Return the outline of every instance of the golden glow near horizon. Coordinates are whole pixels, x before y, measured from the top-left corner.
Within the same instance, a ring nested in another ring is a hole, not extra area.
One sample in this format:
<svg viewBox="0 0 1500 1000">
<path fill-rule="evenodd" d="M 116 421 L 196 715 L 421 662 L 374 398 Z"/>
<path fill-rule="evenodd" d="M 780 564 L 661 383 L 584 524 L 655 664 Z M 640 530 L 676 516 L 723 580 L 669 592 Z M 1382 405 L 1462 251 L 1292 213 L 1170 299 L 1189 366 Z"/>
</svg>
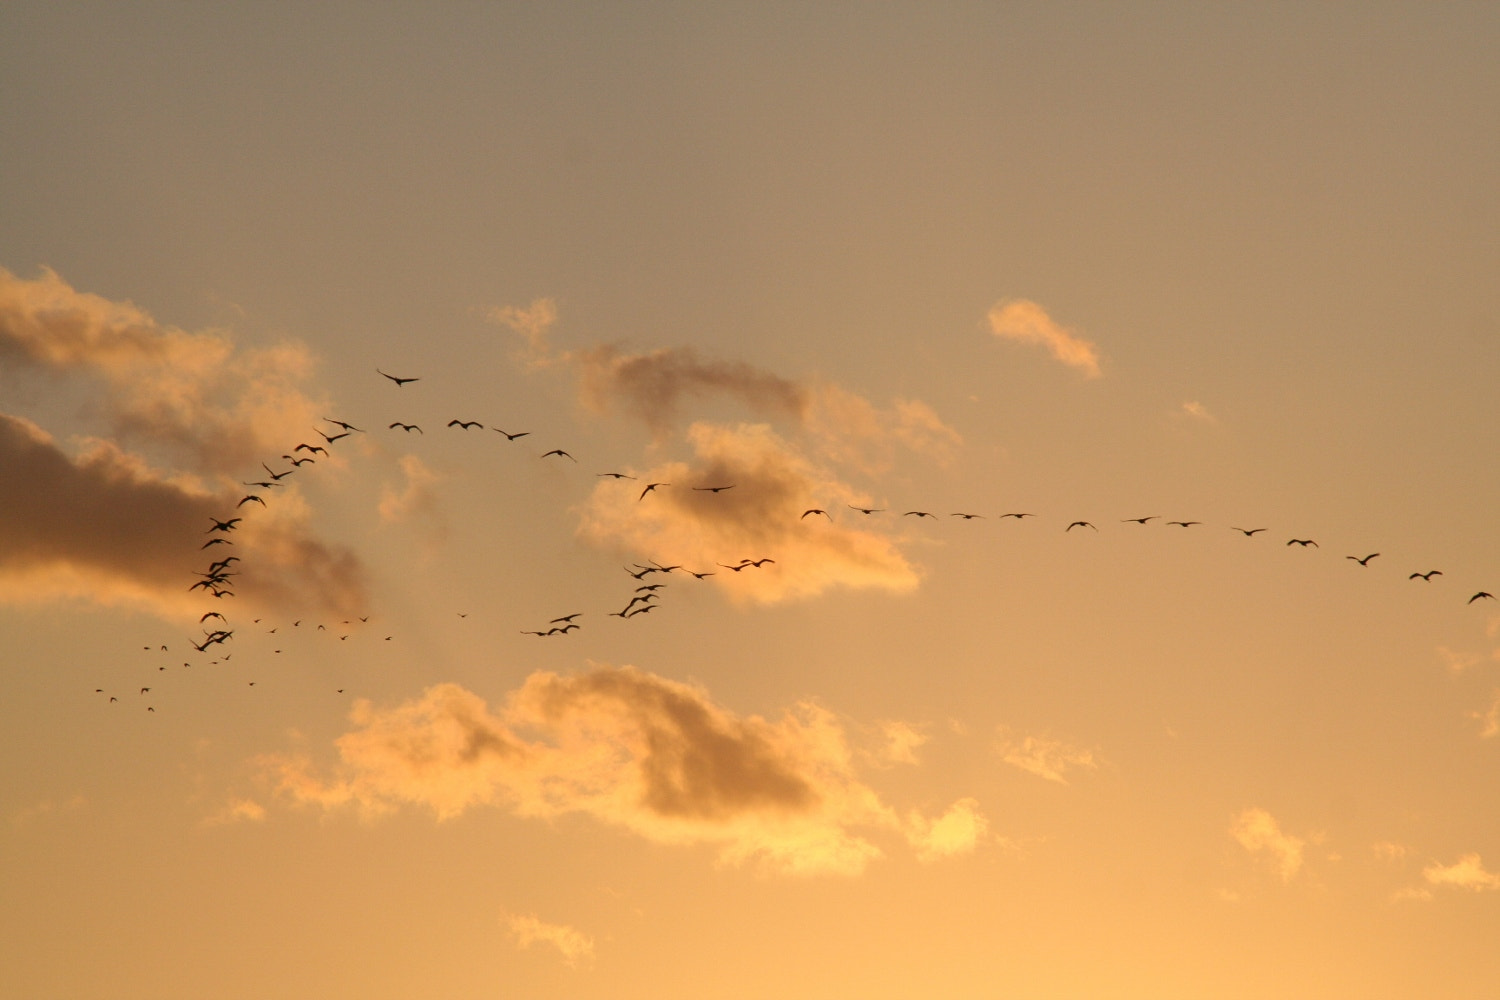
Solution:
<svg viewBox="0 0 1500 1000">
<path fill-rule="evenodd" d="M 7 684 L 0 812 L 0 994 L 33 997 L 752 997 L 1489 998 L 1500 970 L 1500 462 L 1496 13 L 1391 4 L 1345 11 L 1083 8 L 566 12 L 457 5 L 281 12 L 23 4 L 0 8 L 0 183 L 0 631 Z"/>
</svg>

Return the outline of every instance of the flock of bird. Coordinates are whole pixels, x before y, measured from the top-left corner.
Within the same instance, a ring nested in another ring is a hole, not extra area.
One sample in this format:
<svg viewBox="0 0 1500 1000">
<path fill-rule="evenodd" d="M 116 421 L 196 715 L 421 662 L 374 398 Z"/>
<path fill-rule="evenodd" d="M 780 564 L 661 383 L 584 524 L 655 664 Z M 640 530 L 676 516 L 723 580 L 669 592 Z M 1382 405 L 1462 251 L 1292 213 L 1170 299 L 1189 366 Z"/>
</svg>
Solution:
<svg viewBox="0 0 1500 1000">
<path fill-rule="evenodd" d="M 301 442 L 280 457 L 291 466 L 278 472 L 262 461 L 267 478 L 242 483 L 260 492 L 248 492 L 236 503 L 234 516 L 214 517 L 200 548 L 219 554 L 218 546 L 234 546 L 232 535 L 247 515 L 238 512 L 248 504 L 268 507 L 265 495 L 283 485 L 280 481 L 331 453 L 329 449 L 342 439 L 367 432 L 348 421 L 324 417 L 327 427 L 314 429 L 324 443 Z M 659 608 L 666 582 L 642 583 L 647 576 L 680 573 L 701 581 L 722 571 L 736 574 L 777 564 L 773 556 L 740 557 L 734 562 L 715 562 L 712 567 L 698 569 L 651 560 L 622 567 L 637 585 L 622 608 L 604 615 L 626 620 L 651 613 Z M 200 616 L 201 638 L 189 638 L 188 643 L 200 656 L 219 646 L 211 665 L 227 662 L 233 656 L 227 645 L 248 626 L 234 627 L 220 604 Z M 234 597 L 234 578 L 241 575 L 239 555 L 231 554 L 212 559 L 187 589 L 191 592 L 202 591 L 217 602 Z M 536 628 L 518 630 L 521 634 L 544 638 L 569 635 L 583 628 L 584 611 L 557 616 Z M 940 520 L 938 512 L 916 509 L 904 511 L 844 504 L 863 519 L 884 515 Z M 474 420 L 454 418 L 446 426 L 464 432 L 491 429 L 512 443 L 530 435 L 531 431 L 509 431 Z M 1119 523 L 1146 526 L 1156 522 L 1186 530 L 1204 525 L 1196 520 L 1166 520 L 1163 514 L 1122 518 Z M 368 614 L 339 622 L 339 641 L 348 641 L 370 618 Z M 645 482 L 635 500 L 642 504 L 659 490 L 680 488 L 669 482 Z M 690 490 L 715 496 L 737 488 L 737 482 L 688 486 Z M 836 518 L 826 507 L 807 507 L 797 520 L 820 517 L 832 522 Z M 387 424 L 387 430 L 425 434 L 420 425 L 397 420 Z M 1442 574 L 1440 569 L 1412 571 L 1406 579 L 1428 583 Z M 1062 529 L 1065 534 L 1080 528 L 1098 532 L 1098 526 L 1087 520 L 1072 520 Z M 1345 556 L 1363 569 L 1382 554 L 1378 552 Z M 395 376 L 377 368 L 377 373 L 401 388 L 421 379 Z M 281 627 L 256 618 L 249 624 L 269 635 L 277 635 Z M 996 520 L 1038 518 L 1035 512 L 1017 511 L 994 515 Z M 639 481 L 637 477 L 618 471 L 596 472 L 596 478 Z M 1264 527 L 1246 528 L 1231 525 L 1226 527 L 1250 539 L 1268 530 Z M 1315 539 L 1291 537 L 1284 545 L 1320 549 Z M 578 460 L 561 447 L 540 453 L 538 457 Z M 1480 589 L 1467 598 L 1467 604 L 1496 599 L 1491 592 Z M 946 516 L 967 521 L 985 519 L 987 515 L 971 512 L 952 512 Z M 107 696 L 109 703 L 119 703 L 119 696 L 97 687 L 94 693 Z M 143 647 L 148 652 L 171 653 L 169 645 Z M 139 686 L 139 698 L 152 693 L 151 685 Z M 301 629 L 304 618 L 289 622 L 288 629 Z M 307 632 L 329 632 L 326 623 Z M 155 706 L 146 702 L 145 710 L 155 713 Z M 159 672 L 168 669 L 164 663 L 157 666 Z M 214 619 L 214 627 L 202 627 Z M 191 659 L 181 664 L 191 668 Z"/>
</svg>

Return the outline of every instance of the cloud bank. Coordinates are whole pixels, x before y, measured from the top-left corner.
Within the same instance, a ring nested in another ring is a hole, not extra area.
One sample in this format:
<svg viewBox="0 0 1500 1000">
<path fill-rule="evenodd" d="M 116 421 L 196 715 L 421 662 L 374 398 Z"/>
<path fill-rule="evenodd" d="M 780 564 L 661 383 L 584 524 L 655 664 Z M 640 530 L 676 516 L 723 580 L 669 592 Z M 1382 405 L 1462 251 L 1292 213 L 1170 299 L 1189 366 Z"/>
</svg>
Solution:
<svg viewBox="0 0 1500 1000">
<path fill-rule="evenodd" d="M 934 820 L 914 813 L 903 819 L 857 777 L 846 732 L 831 713 L 811 703 L 798 703 L 776 720 L 737 715 L 717 705 L 700 689 L 631 668 L 600 667 L 572 676 L 535 672 L 496 709 L 457 684 L 430 687 L 421 697 L 385 710 L 361 700 L 350 714 L 355 727 L 336 741 L 339 761 L 332 775 L 323 778 L 305 757 L 271 756 L 262 762 L 280 792 L 299 802 L 376 816 L 409 804 L 429 809 L 442 821 L 480 806 L 500 806 L 519 816 L 547 818 L 578 812 L 659 843 L 715 845 L 724 863 L 754 863 L 772 872 L 857 874 L 884 852 L 869 838 L 872 831 L 896 832 L 914 845 L 923 860 L 971 851 L 982 840 L 987 824 L 973 799 L 962 800 Z"/>
</svg>

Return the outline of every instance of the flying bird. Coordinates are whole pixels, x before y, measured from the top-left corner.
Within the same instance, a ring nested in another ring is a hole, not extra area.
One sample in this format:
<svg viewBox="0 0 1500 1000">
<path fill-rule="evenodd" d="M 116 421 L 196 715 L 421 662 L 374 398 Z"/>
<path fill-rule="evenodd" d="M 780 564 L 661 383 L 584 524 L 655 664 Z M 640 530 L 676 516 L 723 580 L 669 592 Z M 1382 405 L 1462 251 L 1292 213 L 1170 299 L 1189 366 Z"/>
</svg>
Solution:
<svg viewBox="0 0 1500 1000">
<path fill-rule="evenodd" d="M 1480 599 L 1496 599 L 1492 593 L 1481 591 L 1473 595 L 1465 604 L 1471 604 Z"/>
<path fill-rule="evenodd" d="M 254 501 L 259 503 L 263 506 L 265 506 L 265 502 L 259 495 L 247 495 L 239 501 L 239 503 L 235 506 L 241 506 L 246 502 Z"/>
<path fill-rule="evenodd" d="M 398 421 L 390 424 L 388 429 L 401 429 L 409 433 L 415 431 L 422 434 L 423 432 L 419 425 L 403 423 Z"/>
<path fill-rule="evenodd" d="M 1298 539 L 1294 538 L 1285 543 L 1289 546 L 1294 544 L 1299 545 L 1305 548 L 1309 546 L 1315 547 L 1319 547 L 1315 540 L 1307 539 Z"/>
<path fill-rule="evenodd" d="M 817 508 L 805 510 L 799 519 L 805 519 L 807 516 L 815 514 L 820 514 L 831 520 L 831 516 L 826 510 Z"/>
<path fill-rule="evenodd" d="M 700 491 L 706 491 L 716 493 L 733 488 L 736 484 L 728 484 L 730 485 L 707 487 L 692 487 L 693 490 Z"/>
<path fill-rule="evenodd" d="M 307 443 L 300 443 L 294 448 L 294 452 L 306 450 L 310 454 L 319 453 L 324 455 L 328 455 L 327 449 L 321 446 L 312 445 Z"/>
<path fill-rule="evenodd" d="M 1068 525 L 1064 532 L 1070 531 L 1075 527 L 1089 527 L 1097 532 L 1098 528 L 1091 523 L 1086 521 L 1074 521 Z"/>
<path fill-rule="evenodd" d="M 1013 518 L 1020 520 L 1029 517 L 1034 517 L 1038 515 L 1032 513 L 1008 513 L 1000 515 L 1000 519 Z"/>
<path fill-rule="evenodd" d="M 1247 537 L 1251 537 L 1255 534 L 1266 530 L 1265 528 L 1247 529 L 1231 526 L 1231 530 L 1239 531 Z"/>
<path fill-rule="evenodd" d="M 320 429 L 316 430 L 324 439 L 327 443 L 331 444 L 344 437 L 350 436 L 350 432 L 346 431 L 331 436 L 325 433 Z"/>
<path fill-rule="evenodd" d="M 272 471 L 267 464 L 263 462 L 262 465 L 273 480 L 278 480 L 292 474 L 293 470 L 288 470 L 278 474 Z"/>
<path fill-rule="evenodd" d="M 1177 526 L 1188 527 L 1201 524 L 1203 522 L 1191 521 L 1168 521 L 1167 524 Z"/>
<path fill-rule="evenodd" d="M 965 513 L 959 512 L 951 514 L 951 516 L 963 518 L 963 519 L 967 520 L 979 518 L 983 518 L 983 515 L 979 515 L 971 513 Z"/>
<path fill-rule="evenodd" d="M 1432 577 L 1436 575 L 1443 575 L 1442 571 L 1438 570 L 1432 570 L 1425 573 L 1415 572 L 1409 575 L 1408 579 L 1421 579 L 1430 583 Z"/>
<path fill-rule="evenodd" d="M 1351 555 L 1345 557 L 1347 559 L 1355 561 L 1362 566 L 1367 566 L 1370 560 L 1380 555 L 1377 551 L 1376 553 L 1372 553 L 1362 558 Z"/>
<path fill-rule="evenodd" d="M 397 377 L 384 372 L 377 368 L 378 373 L 391 380 L 399 387 L 407 383 L 418 381 L 418 377 Z"/>
<path fill-rule="evenodd" d="M 1123 519 L 1122 518 L 1122 523 L 1136 523 L 1144 525 L 1148 523 L 1151 520 L 1160 518 L 1160 515 L 1153 515 L 1151 516 Z"/>
<path fill-rule="evenodd" d="M 349 423 L 332 418 L 324 418 L 324 420 L 337 425 L 347 431 L 364 433 L 362 430 Z"/>
<path fill-rule="evenodd" d="M 637 478 L 622 473 L 614 472 L 606 472 L 596 474 L 597 477 L 606 477 L 618 480 L 623 479 L 630 480 L 634 480 Z"/>
<path fill-rule="evenodd" d="M 654 491 L 659 487 L 672 485 L 670 483 L 660 482 L 654 482 L 647 485 L 638 497 L 638 502 L 643 499 L 645 495 Z"/>
<path fill-rule="evenodd" d="M 867 515 L 879 512 L 884 512 L 885 509 L 864 508 L 849 504 L 848 506 L 853 509 Z"/>
<path fill-rule="evenodd" d="M 582 613 L 575 613 L 550 620 L 549 624 L 564 623 L 570 623 L 575 618 L 580 617 Z"/>
<path fill-rule="evenodd" d="M 447 426 L 452 427 L 456 426 L 466 430 L 476 428 L 484 429 L 484 425 L 478 421 L 467 421 L 455 419 L 449 421 Z"/>
<path fill-rule="evenodd" d="M 220 521 L 210 515 L 210 519 L 214 521 L 214 526 L 208 530 L 208 534 L 214 531 L 228 532 L 235 529 L 235 527 L 243 518 L 239 517 L 235 517 L 225 521 Z"/>
<path fill-rule="evenodd" d="M 200 624 L 207 619 L 211 617 L 215 617 L 228 622 L 224 615 L 216 611 L 210 611 L 200 617 Z"/>
<path fill-rule="evenodd" d="M 233 543 L 227 539 L 220 536 L 211 539 L 207 541 L 200 546 L 200 549 L 206 548 L 212 545 L 219 544 L 224 544 L 233 545 Z"/>
<path fill-rule="evenodd" d="M 903 516 L 912 516 L 936 518 L 936 515 L 930 512 L 915 510 L 904 512 Z"/>
<path fill-rule="evenodd" d="M 702 573 L 694 571 L 688 570 L 689 573 L 698 580 L 702 580 L 708 576 L 715 575 L 713 571 L 702 572 Z"/>
<path fill-rule="evenodd" d="M 560 449 L 554 449 L 545 453 L 541 457 L 543 458 L 555 455 L 568 458 L 576 463 L 578 461 L 573 456 L 564 450 Z"/>
<path fill-rule="evenodd" d="M 508 441 L 513 441 L 520 437 L 529 435 L 531 432 L 522 432 L 510 433 L 499 428 L 495 427 L 490 429 L 492 429 L 506 437 Z"/>
<path fill-rule="evenodd" d="M 306 458 L 298 459 L 290 455 L 284 455 L 283 457 L 291 461 L 294 466 L 299 467 L 303 464 L 315 464 L 315 459 L 311 458 Z"/>
</svg>

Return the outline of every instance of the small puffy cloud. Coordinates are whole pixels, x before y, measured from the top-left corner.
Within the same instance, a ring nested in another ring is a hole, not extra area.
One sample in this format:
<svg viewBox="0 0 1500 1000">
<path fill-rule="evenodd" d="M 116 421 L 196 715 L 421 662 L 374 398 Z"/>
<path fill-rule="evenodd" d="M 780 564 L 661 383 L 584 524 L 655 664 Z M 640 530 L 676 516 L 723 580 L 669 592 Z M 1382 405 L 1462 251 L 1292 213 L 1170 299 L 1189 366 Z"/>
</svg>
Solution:
<svg viewBox="0 0 1500 1000">
<path fill-rule="evenodd" d="M 956 802 L 940 816 L 930 819 L 914 813 L 909 820 L 908 839 L 916 849 L 918 859 L 925 862 L 951 856 L 973 852 L 988 832 L 988 820 L 979 809 L 977 799 L 965 798 Z"/>
<path fill-rule="evenodd" d="M 1493 694 L 1490 704 L 1484 712 L 1471 712 L 1471 716 L 1479 721 L 1481 725 L 1479 735 L 1481 739 L 1490 739 L 1500 735 L 1500 690 L 1496 690 Z"/>
<path fill-rule="evenodd" d="M 491 321 L 510 329 L 526 341 L 528 351 L 527 359 L 535 364 L 545 364 L 551 354 L 547 339 L 549 330 L 557 322 L 557 311 L 555 301 L 549 298 L 534 299 L 527 307 L 504 306 L 491 308 L 486 315 Z"/>
<path fill-rule="evenodd" d="M 901 764 L 914 765 L 918 763 L 917 750 L 929 740 L 925 733 L 908 723 L 897 720 L 882 720 L 874 725 L 880 739 L 880 745 L 870 752 L 871 758 L 878 763 L 886 765 Z"/>
<path fill-rule="evenodd" d="M 601 481 L 583 510 L 579 534 L 595 544 L 617 547 L 644 558 L 715 574 L 711 580 L 734 600 L 767 603 L 812 596 L 835 586 L 909 591 L 919 583 L 917 573 L 901 553 L 894 538 L 862 524 L 817 516 L 801 517 L 811 507 L 846 513 L 846 505 L 862 499 L 854 489 L 811 461 L 766 425 L 721 426 L 696 423 L 687 434 L 696 454 L 692 463 L 668 462 L 641 473 L 637 481 Z M 775 559 L 760 567 L 736 571 L 730 568 L 744 559 Z M 719 494 L 691 489 L 695 485 L 733 485 Z M 642 497 L 642 482 L 670 483 Z"/>
<path fill-rule="evenodd" d="M 1478 892 L 1500 890 L 1500 876 L 1485 869 L 1478 853 L 1462 855 L 1454 864 L 1446 866 L 1435 863 L 1424 868 L 1423 875 L 1427 883 L 1434 886 L 1449 886 Z"/>
<path fill-rule="evenodd" d="M 205 818 L 202 825 L 209 826 L 227 825 L 245 822 L 262 822 L 267 814 L 264 806 L 254 800 L 242 798 L 234 798 L 224 804 L 220 810 Z"/>
<path fill-rule="evenodd" d="M 1185 418 L 1206 423 L 1218 423 L 1217 418 L 1212 415 L 1202 403 L 1195 401 L 1186 401 L 1181 406 L 1178 412 Z"/>
<path fill-rule="evenodd" d="M 592 962 L 594 957 L 594 942 L 592 938 L 569 926 L 544 922 L 534 915 L 509 915 L 504 919 L 519 948 L 528 949 L 534 944 L 543 944 L 556 949 L 568 965 L 574 967 Z"/>
<path fill-rule="evenodd" d="M 1234 818 L 1229 834 L 1248 852 L 1266 858 L 1284 882 L 1289 882 L 1298 872 L 1302 865 L 1305 840 L 1282 832 L 1278 823 L 1267 811 L 1259 808 L 1247 808 Z"/>
<path fill-rule="evenodd" d="M 421 698 L 384 710 L 360 700 L 350 715 L 356 727 L 336 740 L 340 761 L 332 777 L 321 777 L 304 757 L 268 757 L 262 761 L 284 795 L 327 808 L 353 807 L 372 817 L 406 804 L 428 807 L 440 819 L 452 818 L 475 806 L 495 805 L 527 818 L 582 813 L 660 843 L 716 845 L 726 863 L 754 861 L 771 870 L 789 873 L 857 873 L 882 853 L 865 831 L 912 832 L 926 853 L 956 853 L 982 833 L 982 818 L 967 800 L 936 820 L 902 819 L 857 777 L 844 729 L 827 710 L 801 702 L 776 719 L 738 716 L 713 703 L 701 689 L 633 669 L 600 667 L 574 676 L 535 672 L 497 709 L 454 683 L 432 686 Z"/>
<path fill-rule="evenodd" d="M 1001 727 L 998 732 L 995 748 L 1003 761 L 1046 780 L 1067 784 L 1066 772 L 1075 768 L 1096 769 L 1098 764 L 1093 751 L 1069 745 L 1061 741 L 1045 737 L 1012 735 L 1006 727 Z"/>
<path fill-rule="evenodd" d="M 1087 377 L 1099 377 L 1101 373 L 1097 350 L 1093 344 L 1079 337 L 1072 331 L 1056 323 L 1041 306 L 1031 300 L 1013 299 L 999 302 L 989 310 L 988 319 L 992 333 L 1003 339 L 1043 345 L 1057 361 L 1082 371 Z"/>
</svg>

